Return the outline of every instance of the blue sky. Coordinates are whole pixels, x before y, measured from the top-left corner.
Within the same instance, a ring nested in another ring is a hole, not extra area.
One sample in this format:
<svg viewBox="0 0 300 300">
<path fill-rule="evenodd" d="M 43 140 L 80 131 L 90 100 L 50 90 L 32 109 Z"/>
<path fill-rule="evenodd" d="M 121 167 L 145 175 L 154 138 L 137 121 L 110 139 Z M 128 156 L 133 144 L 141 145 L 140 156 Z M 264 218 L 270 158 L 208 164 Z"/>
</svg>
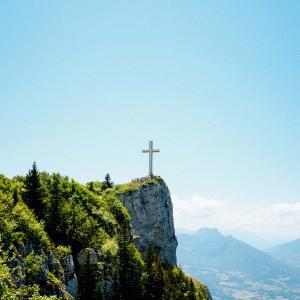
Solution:
<svg viewBox="0 0 300 300">
<path fill-rule="evenodd" d="M 300 66 L 300 1 L 69 1 L 0 1 L 0 126 L 1 142 L 0 171 L 10 177 L 25 173 L 35 159 L 40 169 L 59 171 L 83 182 L 100 179 L 109 171 L 115 182 L 123 182 L 147 174 L 147 156 L 141 152 L 151 138 L 162 153 L 155 154 L 154 171 L 165 179 L 172 193 L 179 199 L 191 199 L 196 195 L 220 201 L 243 210 L 271 205 L 283 202 L 292 205 L 299 202 L 300 187 L 299 183 L 300 167 L 299 151 L 300 141 L 300 94 L 299 90 Z"/>
</svg>

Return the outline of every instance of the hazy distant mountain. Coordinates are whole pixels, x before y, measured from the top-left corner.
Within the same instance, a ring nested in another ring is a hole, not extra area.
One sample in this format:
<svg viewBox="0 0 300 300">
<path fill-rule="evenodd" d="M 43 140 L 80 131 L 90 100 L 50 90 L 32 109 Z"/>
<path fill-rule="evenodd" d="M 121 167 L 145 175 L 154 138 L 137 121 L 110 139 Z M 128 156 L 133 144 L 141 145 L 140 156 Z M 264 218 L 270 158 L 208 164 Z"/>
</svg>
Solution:
<svg viewBox="0 0 300 300">
<path fill-rule="evenodd" d="M 299 267 L 300 269 L 300 239 L 298 239 L 293 241 L 276 246 L 266 250 L 266 252 L 277 258 L 282 260 L 288 264 L 293 267 Z"/>
<path fill-rule="evenodd" d="M 223 230 L 220 232 L 226 235 L 231 235 L 237 239 L 246 243 L 260 250 L 264 250 L 268 248 L 270 248 L 280 243 L 278 241 L 270 240 L 261 237 L 252 232 L 245 230 L 241 229 L 237 229 L 235 230 L 230 230 L 232 231 L 227 230 Z"/>
<path fill-rule="evenodd" d="M 207 284 L 215 300 L 216 299 L 274 299 L 279 296 L 283 299 L 300 299 L 300 274 L 299 270 L 293 269 L 281 261 L 274 258 L 268 254 L 254 248 L 247 244 L 236 239 L 231 236 L 224 236 L 216 229 L 202 229 L 192 235 L 184 234 L 179 234 L 178 237 L 179 244 L 177 252 L 178 262 L 184 270 Z"/>
</svg>

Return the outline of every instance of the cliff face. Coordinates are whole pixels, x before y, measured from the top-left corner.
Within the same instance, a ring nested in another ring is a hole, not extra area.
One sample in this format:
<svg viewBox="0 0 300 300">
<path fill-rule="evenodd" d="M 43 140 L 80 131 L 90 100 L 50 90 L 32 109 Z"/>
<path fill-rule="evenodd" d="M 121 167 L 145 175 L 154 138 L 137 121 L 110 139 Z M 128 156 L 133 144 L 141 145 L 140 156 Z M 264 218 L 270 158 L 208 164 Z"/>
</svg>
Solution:
<svg viewBox="0 0 300 300">
<path fill-rule="evenodd" d="M 173 218 L 173 209 L 169 191 L 167 186 L 163 180 L 158 177 L 152 178 L 139 179 L 134 181 L 128 185 L 129 189 L 122 193 L 117 194 L 117 196 L 130 213 L 131 217 L 131 222 L 135 244 L 143 256 L 150 243 L 158 249 L 160 256 L 165 263 L 170 266 L 176 266 L 176 256 L 177 240 L 175 234 Z"/>
</svg>

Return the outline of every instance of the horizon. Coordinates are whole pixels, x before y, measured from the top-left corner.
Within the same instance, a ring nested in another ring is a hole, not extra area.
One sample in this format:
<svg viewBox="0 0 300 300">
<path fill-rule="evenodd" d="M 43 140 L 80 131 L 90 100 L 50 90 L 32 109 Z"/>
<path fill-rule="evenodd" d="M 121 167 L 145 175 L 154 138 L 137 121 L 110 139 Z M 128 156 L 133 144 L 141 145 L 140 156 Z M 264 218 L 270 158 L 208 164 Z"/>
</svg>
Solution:
<svg viewBox="0 0 300 300">
<path fill-rule="evenodd" d="M 92 1 L 88 3 L 60 3 L 29 1 L 16 5 L 8 1 L 0 3 L 0 93 L 1 173 L 8 177 L 26 174 L 35 159 L 39 169 L 63 174 L 82 182 L 101 180 L 108 172 L 114 182 L 127 182 L 134 178 L 148 174 L 148 158 L 141 153 L 151 139 L 160 151 L 154 158 L 154 174 L 159 174 L 168 184 L 173 200 L 175 225 L 190 231 L 204 226 L 220 228 L 227 231 L 244 230 L 274 240 L 289 241 L 300 237 L 300 161 L 299 157 L 300 139 L 300 97 L 299 86 L 300 54 L 299 16 L 300 5 L 299 1 L 279 2 L 257 0 L 247 3 L 237 1 L 212 3 L 192 1 L 187 4 L 178 1 L 117 3 Z"/>
<path fill-rule="evenodd" d="M 176 236 L 179 235 L 188 235 L 192 236 L 199 232 L 203 230 L 215 230 L 219 233 L 225 237 L 232 237 L 252 247 L 264 252 L 269 249 L 278 246 L 292 242 L 300 240 L 300 238 L 294 239 L 283 240 L 279 239 L 275 240 L 276 239 L 267 239 L 266 237 L 257 235 L 250 231 L 242 231 L 242 232 L 231 230 L 233 231 L 223 230 L 222 228 L 212 227 L 200 227 L 194 230 L 191 230 L 180 228 L 175 227 Z"/>
</svg>

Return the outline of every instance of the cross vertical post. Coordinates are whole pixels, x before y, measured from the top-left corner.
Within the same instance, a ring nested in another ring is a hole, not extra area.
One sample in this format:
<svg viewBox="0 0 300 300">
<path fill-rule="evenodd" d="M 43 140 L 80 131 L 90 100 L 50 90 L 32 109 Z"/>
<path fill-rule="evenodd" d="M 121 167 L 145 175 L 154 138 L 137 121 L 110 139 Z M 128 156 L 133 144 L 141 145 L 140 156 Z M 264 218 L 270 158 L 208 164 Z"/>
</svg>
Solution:
<svg viewBox="0 0 300 300">
<path fill-rule="evenodd" d="M 152 176 L 153 176 L 153 151 L 152 153 L 153 149 L 153 141 L 149 141 L 149 175 Z"/>
<path fill-rule="evenodd" d="M 144 150 L 141 152 L 145 153 L 149 153 L 149 176 L 152 177 L 153 177 L 153 153 L 157 152 L 161 152 L 160 151 L 159 149 L 153 149 L 153 141 L 149 141 L 149 149 Z"/>
</svg>

